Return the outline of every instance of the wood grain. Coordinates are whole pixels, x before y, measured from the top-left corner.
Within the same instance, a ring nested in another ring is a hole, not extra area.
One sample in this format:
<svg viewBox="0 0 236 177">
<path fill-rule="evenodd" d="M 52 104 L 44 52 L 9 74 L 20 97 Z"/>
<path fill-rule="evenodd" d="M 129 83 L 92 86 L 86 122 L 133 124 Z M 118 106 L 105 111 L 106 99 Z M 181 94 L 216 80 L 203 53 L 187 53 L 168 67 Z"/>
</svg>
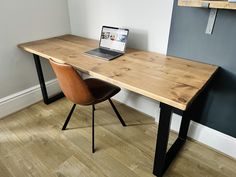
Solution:
<svg viewBox="0 0 236 177">
<path fill-rule="evenodd" d="M 91 153 L 91 107 L 84 107 L 78 106 L 74 113 L 66 131 L 61 131 L 61 128 L 72 105 L 73 104 L 65 99 L 62 99 L 47 106 L 42 102 L 36 104 L 0 120 L 0 176 L 3 177 L 62 177 L 155 177 L 152 174 L 156 137 L 157 127 L 153 119 L 122 104 L 114 102 L 127 124 L 127 127 L 122 127 L 114 113 L 108 102 L 96 105 L 95 118 L 95 141 L 97 150 L 95 154 Z M 165 174 L 164 177 L 232 177 L 236 176 L 236 161 L 214 151 L 205 146 L 188 139 L 185 145 L 178 155 L 178 159 L 173 162 Z M 171 131 L 169 146 L 173 143 L 177 135 Z"/>
<path fill-rule="evenodd" d="M 92 76 L 106 81 L 127 89 L 167 104 L 180 109 L 185 110 L 198 93 L 202 90 L 205 85 L 214 74 L 218 67 L 211 65 L 178 58 L 161 55 L 157 53 L 143 51 L 132 49 L 128 49 L 127 53 L 123 56 L 111 61 L 107 61 L 94 57 L 86 55 L 83 53 L 98 46 L 98 41 L 88 39 L 71 35 L 66 35 L 58 37 L 18 45 L 19 47 L 28 52 L 33 53 L 48 59 L 50 58 L 63 61 Z"/>
<path fill-rule="evenodd" d="M 196 7 L 202 7 L 202 4 L 205 3 L 209 3 L 209 8 L 227 9 L 236 10 L 236 3 L 230 3 L 226 0 L 207 0 L 209 1 L 201 0 L 179 0 L 178 3 L 179 6 Z"/>
</svg>

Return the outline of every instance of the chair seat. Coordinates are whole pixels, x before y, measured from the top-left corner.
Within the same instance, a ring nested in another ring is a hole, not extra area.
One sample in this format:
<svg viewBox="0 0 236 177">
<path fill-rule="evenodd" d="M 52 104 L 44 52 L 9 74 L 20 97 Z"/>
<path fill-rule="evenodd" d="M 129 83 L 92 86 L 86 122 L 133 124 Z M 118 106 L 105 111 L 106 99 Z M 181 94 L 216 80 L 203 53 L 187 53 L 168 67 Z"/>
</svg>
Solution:
<svg viewBox="0 0 236 177">
<path fill-rule="evenodd" d="M 110 98 L 116 94 L 121 90 L 120 88 L 112 84 L 108 83 L 104 81 L 93 78 L 89 78 L 84 80 L 88 87 L 88 88 L 92 94 L 95 99 L 93 103 L 91 104 L 95 104 L 101 102 L 102 102 Z"/>
</svg>

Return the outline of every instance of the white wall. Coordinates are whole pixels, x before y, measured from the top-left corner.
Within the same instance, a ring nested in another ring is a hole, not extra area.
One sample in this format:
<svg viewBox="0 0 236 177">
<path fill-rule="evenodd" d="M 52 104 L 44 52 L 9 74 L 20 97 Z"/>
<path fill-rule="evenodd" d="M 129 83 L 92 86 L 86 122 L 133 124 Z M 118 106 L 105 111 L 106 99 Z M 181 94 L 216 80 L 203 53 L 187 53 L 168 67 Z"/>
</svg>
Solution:
<svg viewBox="0 0 236 177">
<path fill-rule="evenodd" d="M 173 1 L 174 0 L 120 0 L 68 0 L 71 25 L 72 33 L 75 34 L 95 39 L 99 39 L 101 27 L 103 25 L 107 25 L 121 27 L 125 27 L 130 29 L 129 44 L 130 47 L 159 52 L 160 53 L 166 53 L 169 34 L 170 24 L 172 11 Z"/>
<path fill-rule="evenodd" d="M 68 8 L 67 0 L 1 0 L 0 3 L 0 70 L 0 98 L 3 98 L 15 93 L 36 85 L 38 84 L 38 81 L 33 60 L 31 55 L 24 52 L 17 48 L 17 44 L 24 42 L 60 35 L 67 33 L 70 33 L 70 28 Z M 43 66 L 45 73 L 46 80 L 52 79 L 54 76 L 46 61 L 44 61 Z"/>
</svg>

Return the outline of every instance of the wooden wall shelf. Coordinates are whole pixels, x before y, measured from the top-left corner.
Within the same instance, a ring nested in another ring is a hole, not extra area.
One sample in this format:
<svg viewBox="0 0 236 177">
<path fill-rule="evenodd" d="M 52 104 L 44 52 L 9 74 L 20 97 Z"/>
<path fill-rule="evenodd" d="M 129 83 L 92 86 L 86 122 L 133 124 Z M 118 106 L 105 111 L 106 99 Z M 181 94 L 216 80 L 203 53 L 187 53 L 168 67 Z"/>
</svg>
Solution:
<svg viewBox="0 0 236 177">
<path fill-rule="evenodd" d="M 236 10 L 236 3 L 229 3 L 228 0 L 207 0 L 209 1 L 201 0 L 179 0 L 178 3 L 179 6 L 196 7 L 203 7 L 207 8 L 207 4 L 209 3 L 209 4 L 208 8 L 225 9 L 227 9 Z"/>
</svg>

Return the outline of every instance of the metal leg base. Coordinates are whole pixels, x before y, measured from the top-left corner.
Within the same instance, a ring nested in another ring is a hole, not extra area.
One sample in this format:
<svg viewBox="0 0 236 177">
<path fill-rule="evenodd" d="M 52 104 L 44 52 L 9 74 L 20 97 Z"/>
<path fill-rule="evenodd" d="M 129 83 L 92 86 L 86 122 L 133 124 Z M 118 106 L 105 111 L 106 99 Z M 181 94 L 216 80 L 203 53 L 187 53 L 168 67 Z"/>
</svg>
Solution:
<svg viewBox="0 0 236 177">
<path fill-rule="evenodd" d="M 94 117 L 95 107 L 96 106 L 92 105 L 92 153 L 96 152 L 95 151 L 94 137 L 94 132 L 95 134 L 94 129 Z"/>
<path fill-rule="evenodd" d="M 168 105 L 161 103 L 160 106 L 161 110 L 160 114 L 160 118 L 159 122 L 157 139 L 155 156 L 154 163 L 153 174 L 159 177 L 162 177 L 164 173 L 178 153 L 181 148 L 184 144 L 186 140 L 190 121 L 190 119 L 187 111 L 182 112 L 182 119 L 179 134 L 177 139 L 171 147 L 167 153 L 167 149 L 168 141 L 170 128 L 171 116 L 174 109 L 174 108 Z"/>
<path fill-rule="evenodd" d="M 70 113 L 69 113 L 67 118 L 63 126 L 62 130 L 66 130 L 66 128 L 70 120 L 74 110 L 76 106 L 76 105 L 75 103 L 70 111 Z"/>
<path fill-rule="evenodd" d="M 44 103 L 48 105 L 49 104 L 65 96 L 64 95 L 62 92 L 50 98 L 48 96 L 47 89 L 46 87 L 44 78 L 39 56 L 35 54 L 33 54 L 34 59 L 36 68 L 39 81 L 42 93 Z"/>
<path fill-rule="evenodd" d="M 121 116 L 113 103 L 110 98 L 108 99 L 116 115 L 120 121 L 123 126 L 127 126 L 126 125 L 122 117 Z"/>
</svg>

